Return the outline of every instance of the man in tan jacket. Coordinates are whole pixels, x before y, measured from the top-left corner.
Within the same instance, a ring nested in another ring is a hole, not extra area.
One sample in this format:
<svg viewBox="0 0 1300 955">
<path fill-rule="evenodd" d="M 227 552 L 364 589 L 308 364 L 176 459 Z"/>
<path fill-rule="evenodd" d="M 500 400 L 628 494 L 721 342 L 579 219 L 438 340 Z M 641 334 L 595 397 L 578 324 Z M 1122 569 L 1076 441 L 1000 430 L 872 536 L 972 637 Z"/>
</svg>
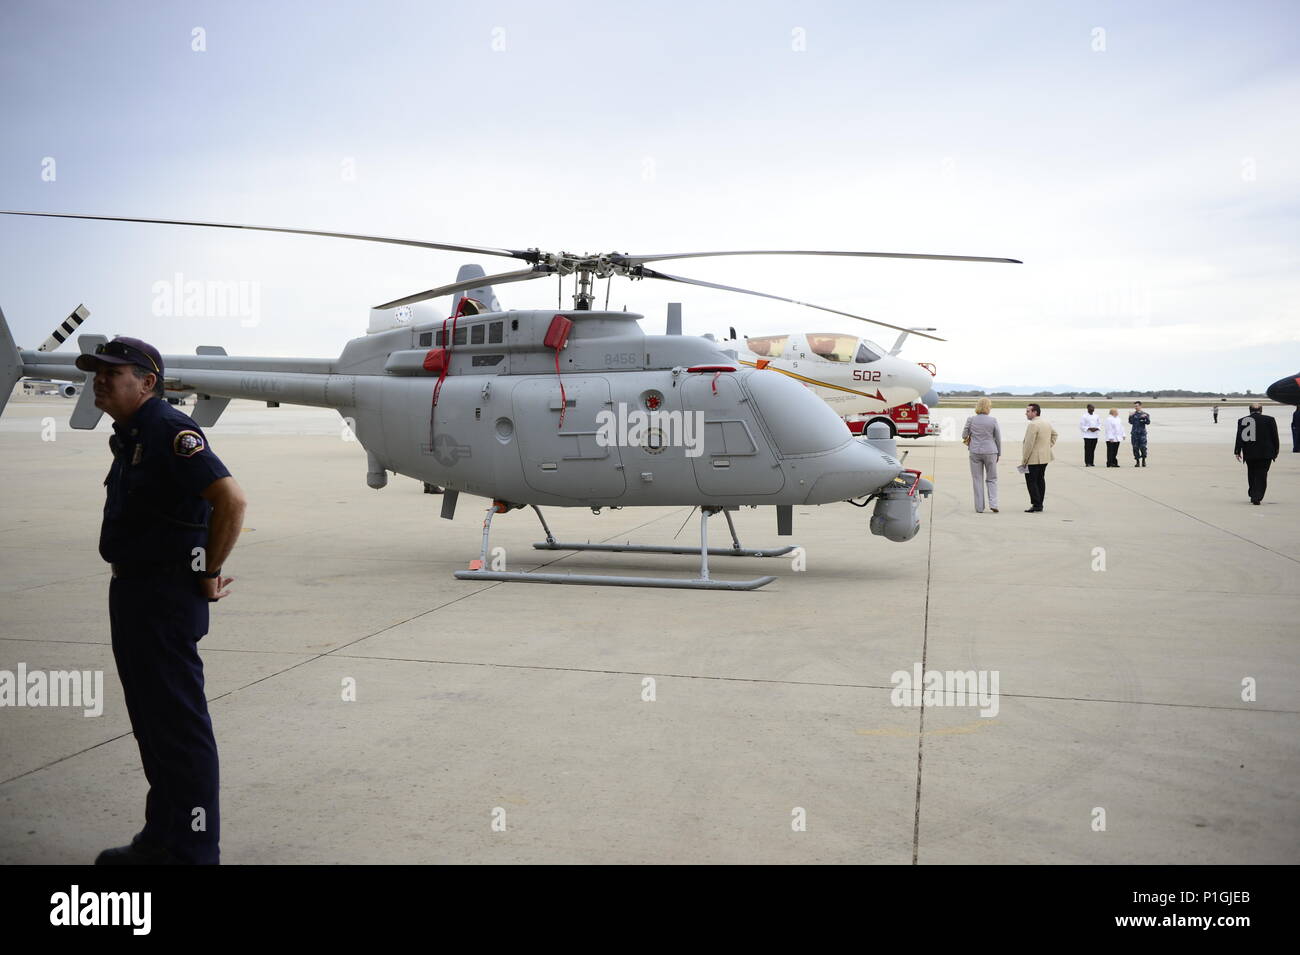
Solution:
<svg viewBox="0 0 1300 955">
<path fill-rule="evenodd" d="M 1022 466 L 1026 468 L 1025 477 L 1031 504 L 1025 513 L 1042 512 L 1045 493 L 1045 469 L 1054 458 L 1052 450 L 1058 436 L 1056 430 L 1041 417 L 1041 407 L 1035 403 L 1029 403 L 1024 414 L 1029 421 L 1023 441 Z"/>
</svg>

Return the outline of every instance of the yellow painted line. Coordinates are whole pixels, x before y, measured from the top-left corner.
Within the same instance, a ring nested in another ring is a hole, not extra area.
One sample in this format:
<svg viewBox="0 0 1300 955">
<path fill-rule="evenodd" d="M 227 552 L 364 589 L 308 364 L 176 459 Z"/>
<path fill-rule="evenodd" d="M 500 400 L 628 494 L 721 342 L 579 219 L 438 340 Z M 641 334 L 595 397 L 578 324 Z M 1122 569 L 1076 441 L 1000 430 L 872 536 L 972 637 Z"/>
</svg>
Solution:
<svg viewBox="0 0 1300 955">
<path fill-rule="evenodd" d="M 770 364 L 764 370 L 772 370 L 802 382 L 833 390 L 845 392 L 878 401 L 884 401 L 877 394 L 869 393 L 819 380 L 806 377 Z M 741 364 L 757 368 L 757 363 L 739 360 Z"/>
</svg>

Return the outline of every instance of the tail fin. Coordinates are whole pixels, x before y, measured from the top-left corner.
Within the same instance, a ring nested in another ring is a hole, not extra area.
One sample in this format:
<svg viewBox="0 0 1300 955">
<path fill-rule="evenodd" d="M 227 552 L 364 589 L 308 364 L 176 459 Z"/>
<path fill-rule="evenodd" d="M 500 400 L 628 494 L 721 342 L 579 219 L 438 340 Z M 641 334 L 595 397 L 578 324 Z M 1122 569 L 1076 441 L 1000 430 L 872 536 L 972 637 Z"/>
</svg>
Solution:
<svg viewBox="0 0 1300 955">
<path fill-rule="evenodd" d="M 23 366 L 18 348 L 13 339 L 1 308 L 0 311 L 0 413 L 2 413 L 15 386 L 22 376 Z"/>
<path fill-rule="evenodd" d="M 384 310 L 371 309 L 367 335 L 397 328 L 435 321 L 450 314 L 460 296 L 447 304 L 436 306 L 424 303 Z M 464 297 L 476 300 L 483 305 L 483 311 L 502 311 L 491 285 L 485 285 L 461 292 Z M 475 264 L 468 264 L 460 267 L 456 278 L 457 282 L 487 276 L 482 266 Z"/>
<path fill-rule="evenodd" d="M 491 285 L 485 285 L 464 291 L 463 295 L 482 303 L 488 312 L 499 312 L 501 308 Z M 456 279 L 457 282 L 483 277 L 487 274 L 479 264 L 468 264 L 461 267 L 458 271 Z"/>
<path fill-rule="evenodd" d="M 901 350 L 906 339 L 912 331 L 925 332 L 932 332 L 937 330 L 937 328 L 929 327 L 913 327 L 901 332 L 888 353 L 891 356 L 896 356 Z"/>
</svg>

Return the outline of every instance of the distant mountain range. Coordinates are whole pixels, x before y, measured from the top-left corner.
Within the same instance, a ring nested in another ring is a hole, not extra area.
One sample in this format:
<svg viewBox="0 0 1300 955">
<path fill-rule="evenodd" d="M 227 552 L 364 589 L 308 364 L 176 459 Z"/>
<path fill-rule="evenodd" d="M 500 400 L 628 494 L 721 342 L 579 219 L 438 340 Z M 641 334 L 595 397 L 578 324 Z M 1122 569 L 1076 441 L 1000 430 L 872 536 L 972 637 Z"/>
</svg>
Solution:
<svg viewBox="0 0 1300 955">
<path fill-rule="evenodd" d="M 1040 392 L 1051 392 L 1055 394 L 1098 392 L 1106 393 L 1114 389 L 1091 386 L 1083 387 L 1066 384 L 1038 385 L 1026 386 L 1021 385 L 1013 386 L 1008 385 L 992 386 L 974 384 L 935 382 L 935 389 L 940 392 L 981 391 L 988 393 L 1003 392 L 1015 395 L 1030 395 Z"/>
<path fill-rule="evenodd" d="M 1070 396 L 1106 395 L 1140 397 L 1144 396 L 1174 398 L 1253 397 L 1254 392 L 1220 392 L 1165 388 L 1153 389 L 1082 387 L 1065 384 L 1039 385 L 991 386 L 961 383 L 936 382 L 934 388 L 941 394 L 981 392 L 990 395 L 1003 394 L 1019 396 L 1030 396 L 1044 394 L 1056 396 Z"/>
</svg>

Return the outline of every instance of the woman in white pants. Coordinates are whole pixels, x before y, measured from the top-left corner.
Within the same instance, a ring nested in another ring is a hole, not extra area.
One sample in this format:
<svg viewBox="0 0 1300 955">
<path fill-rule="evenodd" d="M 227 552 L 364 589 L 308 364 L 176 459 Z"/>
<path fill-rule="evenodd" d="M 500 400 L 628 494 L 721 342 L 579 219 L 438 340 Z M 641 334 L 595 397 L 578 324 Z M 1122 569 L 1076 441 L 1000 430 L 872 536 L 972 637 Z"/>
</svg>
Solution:
<svg viewBox="0 0 1300 955">
<path fill-rule="evenodd" d="M 983 513 L 985 506 L 985 488 L 989 508 L 993 513 L 998 513 L 997 476 L 997 465 L 1001 451 L 1000 427 L 997 421 L 991 414 L 991 399 L 982 396 L 977 402 L 974 415 L 968 418 L 963 429 L 962 438 L 969 450 L 976 513 Z"/>
</svg>

